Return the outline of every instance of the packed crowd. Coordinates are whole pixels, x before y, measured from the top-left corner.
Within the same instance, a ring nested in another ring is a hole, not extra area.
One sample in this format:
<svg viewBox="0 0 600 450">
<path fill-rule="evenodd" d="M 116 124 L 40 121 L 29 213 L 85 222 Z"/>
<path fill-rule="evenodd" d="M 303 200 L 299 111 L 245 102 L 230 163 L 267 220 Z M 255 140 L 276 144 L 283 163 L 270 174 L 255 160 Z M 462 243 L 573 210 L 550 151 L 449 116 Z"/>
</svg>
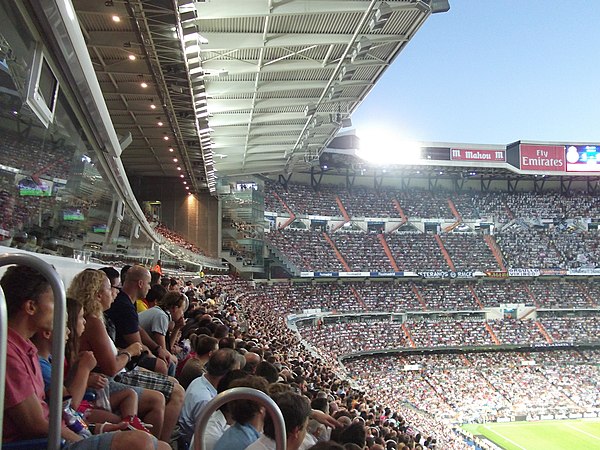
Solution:
<svg viewBox="0 0 600 450">
<path fill-rule="evenodd" d="M 295 335 L 286 327 L 284 317 L 275 311 L 276 300 L 261 297 L 244 282 L 207 280 L 197 286 L 174 279 L 156 277 L 141 266 L 132 266 L 119 272 L 110 267 L 99 270 L 87 269 L 75 276 L 69 288 L 68 320 L 69 336 L 66 348 L 65 392 L 70 393 L 63 401 L 63 436 L 74 450 L 94 447 L 99 449 L 184 448 L 194 445 L 194 426 L 205 406 L 217 393 L 232 387 L 251 387 L 269 394 L 281 410 L 285 422 L 288 449 L 311 448 L 320 441 L 331 441 L 326 448 L 416 449 L 435 448 L 465 449 L 462 438 L 433 419 L 402 407 L 393 411 L 338 376 L 339 365 L 330 366 L 306 350 Z M 46 397 L 52 375 L 49 354 L 52 323 L 52 294 L 40 275 L 32 269 L 14 267 L 2 278 L 2 285 L 8 300 L 10 317 L 7 392 L 5 408 L 4 440 L 10 441 L 48 434 Z M 274 426 L 257 405 L 248 400 L 235 401 L 211 415 L 204 437 L 206 448 L 227 450 L 274 448 Z M 85 400 L 83 394 L 87 387 L 96 390 L 96 400 Z M 25 310 L 31 307 L 40 308 L 38 315 L 30 316 Z M 33 412 L 21 414 L 33 402 L 38 405 Z M 28 372 L 27 364 L 38 368 Z"/>
<path fill-rule="evenodd" d="M 587 283 L 576 282 L 572 281 L 553 281 L 549 282 L 533 282 L 527 285 L 534 299 L 536 304 L 540 308 L 562 308 L 566 306 L 573 308 L 589 308 L 594 306 L 592 298 L 586 294 L 585 289 Z"/>
<path fill-rule="evenodd" d="M 41 140 L 30 136 L 26 138 L 4 129 L 0 141 L 0 147 L 2 150 L 0 153 L 0 164 L 10 167 L 19 169 L 28 174 L 36 174 L 50 179 L 57 178 L 64 180 L 68 179 L 76 149 L 72 146 L 66 144 L 63 139 L 57 144 Z M 27 154 L 27 158 L 22 157 Z"/>
<path fill-rule="evenodd" d="M 548 343 L 545 337 L 534 320 L 519 320 L 511 318 L 504 318 L 487 321 L 500 343 L 505 344 L 511 344 L 528 343 L 534 345 L 546 345 Z"/>
<path fill-rule="evenodd" d="M 326 280 L 312 283 L 307 281 L 300 283 L 283 283 L 259 284 L 259 289 L 267 296 L 277 298 L 282 306 L 280 308 L 283 312 L 320 308 L 324 310 L 377 312 L 432 311 L 457 311 L 480 310 L 484 307 L 497 307 L 503 304 L 521 304 L 547 309 L 596 308 L 598 287 L 596 282 L 580 281 L 540 280 L 536 281 L 509 281 L 455 282 L 439 281 L 427 283 L 380 281 L 340 283 Z"/>
<path fill-rule="evenodd" d="M 548 342 L 539 326 L 532 320 L 503 320 L 463 319 L 436 317 L 424 320 L 409 319 L 404 322 L 376 321 L 356 318 L 350 322 L 343 322 L 300 326 L 299 332 L 310 344 L 319 347 L 336 356 L 376 349 L 396 349 L 407 347 L 482 346 L 497 345 L 485 324 L 490 326 L 499 344 L 532 344 L 546 346 L 560 344 L 589 343 L 597 343 L 600 330 L 600 317 L 573 317 L 542 317 L 539 322 L 550 337 L 552 342 Z M 359 333 L 367 328 L 371 334 L 367 336 Z"/>
<path fill-rule="evenodd" d="M 158 233 L 165 238 L 171 243 L 181 248 L 192 252 L 196 254 L 205 255 L 205 252 L 197 246 L 178 233 L 170 229 L 167 225 L 160 222 L 154 217 L 150 215 L 146 214 L 146 217 L 150 224 L 154 229 Z"/>
<path fill-rule="evenodd" d="M 340 233 L 333 233 L 331 237 L 337 249 L 348 264 L 352 271 L 377 271 L 386 272 L 393 271 L 390 261 L 383 248 L 376 233 L 365 233 L 342 232 Z"/>
<path fill-rule="evenodd" d="M 387 321 L 368 321 L 321 324 L 315 327 L 303 327 L 298 330 L 302 336 L 312 345 L 336 357 L 354 352 L 384 349 L 397 349 L 407 346 L 401 322 L 393 322 Z"/>
<path fill-rule="evenodd" d="M 597 242 L 597 235 L 592 232 L 545 231 L 516 226 L 501 232 L 493 237 L 498 245 L 504 265 L 510 268 L 564 269 L 597 267 L 600 263 L 600 253 Z M 383 237 L 391 252 L 392 257 L 399 268 L 409 271 L 434 270 L 451 270 L 442 251 L 446 250 L 457 271 L 499 271 L 499 264 L 483 236 L 478 233 L 445 233 L 440 235 L 444 249 L 437 242 L 434 234 L 415 232 L 386 233 Z M 281 252 L 301 270 L 337 271 L 341 266 L 333 248 L 324 236 L 323 231 L 291 229 L 287 228 L 265 234 L 266 241 Z M 351 231 L 327 232 L 349 266 L 356 271 L 390 271 L 392 264 L 376 232 Z"/>
<path fill-rule="evenodd" d="M 596 235 L 591 232 L 547 232 L 525 227 L 513 227 L 497 234 L 494 238 L 498 245 L 504 265 L 510 268 L 561 269 L 596 267 L 600 259 Z M 445 248 L 456 271 L 495 271 L 500 269 L 499 263 L 482 235 L 477 233 L 445 233 L 441 235 L 442 249 L 433 234 L 416 232 L 396 232 L 382 235 L 394 261 L 401 270 L 411 271 L 434 270 L 451 270 L 444 255 Z M 288 229 L 265 233 L 266 241 L 280 252 L 301 270 L 330 271 L 341 271 L 342 264 L 336 256 L 335 250 L 325 237 L 323 231 Z M 352 271 L 392 271 L 392 262 L 386 253 L 377 232 L 337 231 L 327 233 Z"/>
<path fill-rule="evenodd" d="M 425 321 L 409 321 L 405 324 L 416 347 L 427 347 L 450 346 L 464 345 L 471 346 L 489 345 L 493 344 L 491 337 L 485 328 L 483 320 L 429 320 Z"/>
<path fill-rule="evenodd" d="M 151 445 L 181 449 L 193 444 L 194 425 L 208 400 L 229 387 L 252 387 L 269 394 L 280 407 L 285 420 L 289 449 L 307 448 L 330 439 L 354 450 L 350 443 L 371 449 L 465 449 L 464 440 L 447 422 L 492 419 L 508 412 L 580 411 L 599 406 L 598 387 L 590 361 L 598 362 L 599 353 L 590 352 L 586 361 L 573 352 L 564 360 L 543 359 L 543 364 L 577 363 L 581 369 L 523 365 L 523 356 L 476 355 L 457 358 L 450 355 L 430 355 L 426 361 L 415 355 L 387 361 L 379 358 L 349 362 L 347 366 L 357 378 L 350 384 L 337 357 L 358 351 L 408 347 L 411 339 L 416 346 L 491 343 L 484 324 L 476 320 L 399 322 L 381 319 L 343 323 L 322 323 L 299 329 L 309 346 L 286 326 L 286 314 L 318 305 L 333 309 L 364 309 L 354 292 L 359 290 L 354 284 L 320 283 L 277 284 L 252 287 L 249 283 L 229 278 L 209 278 L 198 284 L 163 277 L 140 266 L 126 267 L 120 272 L 108 266 L 100 271 L 88 269 L 76 275 L 69 288 L 69 338 L 66 348 L 66 388 L 70 394 L 62 408 L 67 427 L 62 433 L 74 449 L 85 448 L 85 440 L 99 448 L 134 449 Z M 44 387 L 34 375 L 30 380 L 10 375 L 27 373 L 26 364 L 41 364 L 47 382 L 51 376 L 49 360 L 52 314 L 52 296 L 37 272 L 16 266 L 1 281 L 9 306 L 9 365 L 5 411 L 5 441 L 30 437 L 32 428 L 47 435 Z M 247 400 L 212 413 L 204 440 L 209 449 L 270 448 L 274 438 L 273 425 Z M 488 322 L 501 342 L 539 342 L 543 337 L 533 322 L 504 320 Z M 26 398 L 43 406 L 23 424 L 15 420 Z M 87 387 L 105 395 L 108 403 L 90 402 L 82 398 Z M 591 319 L 576 332 L 597 336 L 600 321 Z M 24 355 L 37 355 L 23 348 L 30 336 L 40 359 L 24 363 Z M 565 376 L 591 378 L 572 387 Z M 570 323 L 548 321 L 550 333 Z M 42 308 L 33 316 L 26 312 L 31 308 Z M 398 371 L 405 365 L 412 365 L 411 370 Z"/>
<path fill-rule="evenodd" d="M 552 242 L 564 260 L 563 266 L 567 269 L 581 267 L 600 267 L 600 247 L 598 243 L 598 233 L 589 231 L 564 232 L 554 231 L 549 234 Z"/>
<path fill-rule="evenodd" d="M 387 311 L 391 312 L 416 311 L 421 310 L 422 306 L 419 302 L 414 290 L 414 285 L 410 283 L 376 282 L 371 282 L 367 283 L 356 283 L 352 284 L 358 293 L 364 305 L 364 311 Z"/>
<path fill-rule="evenodd" d="M 461 233 L 450 233 L 442 237 L 443 244 L 449 255 L 457 271 L 492 270 L 499 270 L 499 266 L 492 252 L 481 235 Z"/>
<path fill-rule="evenodd" d="M 343 271 L 343 266 L 337 258 L 331 246 L 324 237 L 322 232 L 309 230 L 299 230 L 285 229 L 264 234 L 266 242 L 278 249 L 294 264 L 303 270 L 326 271 Z"/>
<path fill-rule="evenodd" d="M 286 203 L 295 214 L 300 214 L 339 217 L 341 213 L 335 198 L 339 197 L 350 217 L 361 218 L 366 217 L 370 218 L 399 217 L 399 212 L 395 205 L 396 200 L 408 218 L 455 219 L 449 205 L 450 200 L 463 220 L 485 219 L 504 224 L 515 218 L 536 219 L 575 219 L 600 217 L 600 201 L 597 196 L 581 192 L 564 195 L 554 192 L 537 193 L 533 192 L 509 192 L 447 191 L 442 190 L 434 191 L 414 188 L 403 190 L 392 188 L 384 188 L 377 190 L 361 187 L 347 188 L 322 185 L 316 190 L 309 186 L 298 184 L 288 184 L 286 188 L 270 181 L 265 184 L 265 210 L 285 214 L 289 213 L 275 197 L 274 192 Z"/>
<path fill-rule="evenodd" d="M 508 281 L 501 282 L 490 282 L 474 283 L 473 288 L 476 296 L 484 307 L 492 307 L 507 303 L 518 304 L 533 305 L 534 300 L 530 295 L 527 287 L 529 283 Z M 553 282 L 549 281 L 544 283 L 552 284 Z M 562 305 L 566 306 L 569 304 L 565 303 Z"/>
<path fill-rule="evenodd" d="M 552 339 L 556 343 L 563 343 L 567 344 L 580 343 L 588 343 L 597 342 L 600 334 L 600 317 L 596 316 L 564 317 L 555 317 L 550 316 L 539 319 L 541 323 Z"/>
<path fill-rule="evenodd" d="M 338 189 L 327 186 L 321 186 L 319 190 L 314 190 L 307 186 L 296 184 L 289 184 L 287 190 L 281 189 L 276 190 L 279 197 L 295 214 L 327 216 L 334 217 L 339 217 L 342 215 L 335 198 Z M 267 211 L 288 214 L 287 209 L 276 198 L 272 192 L 273 183 L 267 183 L 265 187 L 266 188 L 265 197 L 267 203 L 265 208 L 272 207 L 276 209 L 272 211 L 266 209 Z"/>
<path fill-rule="evenodd" d="M 581 412 L 592 411 L 600 407 L 600 398 L 596 365 L 599 359 L 593 352 L 555 351 L 530 353 L 470 353 L 459 355 L 410 355 L 382 356 L 375 358 L 355 358 L 344 362 L 345 366 L 359 383 L 371 389 L 377 389 L 393 404 L 405 399 L 418 408 L 428 412 L 439 419 L 447 419 L 458 422 L 483 421 L 520 414 L 532 416 L 541 414 Z"/>
<path fill-rule="evenodd" d="M 256 293 L 265 298 L 272 299 L 275 311 L 283 315 L 292 312 L 300 313 L 304 310 L 319 308 L 324 311 L 363 311 L 364 308 L 353 293 L 351 284 L 342 284 L 327 282 L 310 282 L 308 279 L 306 283 L 295 283 L 291 284 L 283 283 L 275 283 L 271 285 L 259 284 Z"/>
<path fill-rule="evenodd" d="M 470 289 L 470 285 L 457 283 L 451 284 L 421 284 L 416 287 L 424 301 L 427 309 L 433 311 L 456 310 L 478 310 L 482 308 L 477 303 Z"/>
<path fill-rule="evenodd" d="M 440 250 L 440 247 L 432 234 L 414 233 L 405 233 L 401 234 L 389 234 L 385 236 L 386 242 L 398 266 L 404 270 L 410 271 L 429 270 L 450 270 L 450 269 Z"/>
<path fill-rule="evenodd" d="M 394 200 L 396 200 L 396 191 L 386 189 L 378 191 L 369 190 L 361 187 L 354 187 L 351 192 L 344 190 L 339 190 L 338 195 L 348 214 L 351 217 L 382 218 L 380 217 L 400 218 L 400 213 L 395 205 Z"/>
</svg>

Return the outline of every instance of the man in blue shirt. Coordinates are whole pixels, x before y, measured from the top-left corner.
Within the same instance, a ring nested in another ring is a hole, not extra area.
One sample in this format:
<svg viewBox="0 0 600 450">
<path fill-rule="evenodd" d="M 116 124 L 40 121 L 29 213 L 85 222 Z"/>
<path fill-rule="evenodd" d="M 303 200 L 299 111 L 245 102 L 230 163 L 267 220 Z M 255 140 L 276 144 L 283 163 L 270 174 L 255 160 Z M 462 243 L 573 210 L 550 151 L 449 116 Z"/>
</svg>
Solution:
<svg viewBox="0 0 600 450">
<path fill-rule="evenodd" d="M 223 435 L 216 443 L 214 450 L 243 450 L 259 438 L 263 430 L 264 420 L 266 412 L 265 408 L 256 402 L 249 400 L 234 400 L 229 405 L 229 409 L 232 417 L 235 422 Z M 256 376 L 249 376 L 234 381 L 230 384 L 230 388 L 241 387 L 249 387 L 267 393 L 268 383 L 264 378 Z"/>
<path fill-rule="evenodd" d="M 216 387 L 221 379 L 231 370 L 239 369 L 239 361 L 234 350 L 227 348 L 216 350 L 212 355 L 205 367 L 206 373 L 202 376 L 195 379 L 188 387 L 185 394 L 184 402 L 178 422 L 183 442 L 188 445 L 194 432 L 196 423 L 205 405 L 217 395 Z"/>
</svg>

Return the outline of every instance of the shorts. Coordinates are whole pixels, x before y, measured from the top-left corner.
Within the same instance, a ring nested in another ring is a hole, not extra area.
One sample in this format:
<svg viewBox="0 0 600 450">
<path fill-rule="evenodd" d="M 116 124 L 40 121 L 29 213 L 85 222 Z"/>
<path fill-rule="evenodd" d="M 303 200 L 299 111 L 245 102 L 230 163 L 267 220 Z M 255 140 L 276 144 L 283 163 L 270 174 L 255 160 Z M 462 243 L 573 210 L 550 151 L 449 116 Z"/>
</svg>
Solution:
<svg viewBox="0 0 600 450">
<path fill-rule="evenodd" d="M 117 374 L 115 377 L 115 381 L 126 385 L 155 390 L 161 392 L 165 397 L 166 402 L 168 402 L 173 391 L 174 387 L 174 383 L 166 376 L 158 373 L 135 369 L 128 372 Z"/>
<path fill-rule="evenodd" d="M 64 448 L 70 450 L 103 450 L 111 448 L 111 444 L 116 432 L 112 432 L 110 433 L 106 433 L 95 435 L 77 442 L 69 443 L 68 442 Z"/>
<path fill-rule="evenodd" d="M 111 447 L 113 438 L 116 434 L 122 432 L 116 431 L 118 432 L 112 432 L 95 435 L 77 442 L 71 443 L 67 443 L 66 446 L 62 447 L 63 449 L 72 450 L 109 450 Z M 153 438 L 154 444 L 154 449 L 158 449 L 158 442 L 156 438 Z"/>
<path fill-rule="evenodd" d="M 146 354 L 142 354 L 139 358 L 136 365 L 143 368 L 153 371 L 156 369 L 157 359 L 156 357 Z M 133 371 L 133 366 L 132 369 Z"/>
<path fill-rule="evenodd" d="M 113 379 L 109 379 L 109 390 L 110 394 L 117 393 L 122 391 L 126 389 L 131 389 L 135 391 L 138 397 L 138 401 L 141 397 L 143 392 L 143 388 L 136 386 L 127 385 L 123 383 L 118 382 Z"/>
</svg>

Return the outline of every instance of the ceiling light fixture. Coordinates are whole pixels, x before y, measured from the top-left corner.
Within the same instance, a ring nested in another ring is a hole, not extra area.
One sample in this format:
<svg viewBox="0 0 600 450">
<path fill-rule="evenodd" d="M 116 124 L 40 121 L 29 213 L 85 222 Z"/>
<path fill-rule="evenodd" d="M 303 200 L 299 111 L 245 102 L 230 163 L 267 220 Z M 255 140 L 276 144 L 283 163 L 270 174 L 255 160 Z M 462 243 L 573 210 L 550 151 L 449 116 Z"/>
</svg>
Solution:
<svg viewBox="0 0 600 450">
<path fill-rule="evenodd" d="M 160 121 L 156 124 L 159 126 L 163 126 L 163 122 L 161 121 Z"/>
<path fill-rule="evenodd" d="M 169 148 L 169 152 L 174 152 L 174 149 L 173 148 Z"/>
<path fill-rule="evenodd" d="M 173 162 L 178 162 L 178 159 L 177 158 L 173 158 Z"/>
<path fill-rule="evenodd" d="M 133 54 L 129 54 L 128 56 L 129 60 L 133 61 L 136 60 L 136 56 Z"/>
<path fill-rule="evenodd" d="M 145 82 L 141 82 L 140 86 L 143 88 L 147 88 L 148 86 L 149 85 Z"/>
<path fill-rule="evenodd" d="M 113 21 L 118 23 L 119 22 L 121 21 L 120 17 L 116 15 L 113 15 L 112 18 Z"/>
</svg>

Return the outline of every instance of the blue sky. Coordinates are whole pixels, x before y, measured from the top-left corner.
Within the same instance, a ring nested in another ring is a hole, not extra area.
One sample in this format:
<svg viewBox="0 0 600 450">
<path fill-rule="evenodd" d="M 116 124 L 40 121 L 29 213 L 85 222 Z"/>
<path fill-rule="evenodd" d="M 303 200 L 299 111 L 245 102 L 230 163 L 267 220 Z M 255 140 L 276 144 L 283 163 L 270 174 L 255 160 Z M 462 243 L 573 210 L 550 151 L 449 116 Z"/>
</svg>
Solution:
<svg viewBox="0 0 600 450">
<path fill-rule="evenodd" d="M 352 120 L 359 136 L 362 130 L 375 127 L 393 130 L 404 138 L 412 140 L 491 144 L 505 144 L 519 140 L 600 143 L 600 0 L 450 0 L 451 11 L 431 16 L 408 44 L 353 115 Z"/>
</svg>

